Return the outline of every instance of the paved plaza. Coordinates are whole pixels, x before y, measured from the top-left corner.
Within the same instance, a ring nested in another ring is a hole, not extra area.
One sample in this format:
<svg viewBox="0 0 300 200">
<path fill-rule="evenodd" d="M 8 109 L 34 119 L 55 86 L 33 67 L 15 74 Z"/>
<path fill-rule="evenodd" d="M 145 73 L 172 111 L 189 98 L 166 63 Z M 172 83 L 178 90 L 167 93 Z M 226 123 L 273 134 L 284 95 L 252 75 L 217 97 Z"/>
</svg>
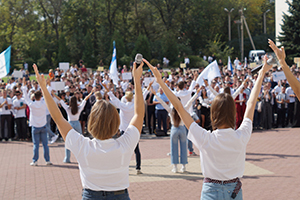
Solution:
<svg viewBox="0 0 300 200">
<path fill-rule="evenodd" d="M 50 200 L 61 199 L 65 200 L 72 199 L 81 199 L 81 192 L 82 188 L 80 180 L 78 165 L 73 155 L 70 164 L 65 164 L 62 162 L 64 157 L 64 142 L 57 142 L 49 147 L 52 166 L 46 166 L 43 157 L 43 150 L 40 144 L 40 157 L 37 168 L 29 165 L 33 154 L 32 149 L 33 144 L 30 142 L 24 142 L 14 141 L 12 142 L 0 142 L 0 199 L 8 200 L 11 199 L 35 199 Z M 300 128 L 286 128 L 284 129 L 273 129 L 269 131 L 259 132 L 254 132 L 247 147 L 246 166 L 244 176 L 242 180 L 243 186 L 242 185 L 244 199 L 289 200 L 300 199 Z M 129 171 L 130 175 L 130 182 L 129 193 L 132 200 L 170 199 L 171 200 L 195 200 L 200 199 L 201 189 L 203 181 L 203 176 L 201 172 L 199 156 L 188 158 L 187 173 L 177 173 L 175 174 L 171 172 L 172 167 L 170 161 L 170 157 L 166 155 L 170 150 L 170 142 L 169 137 L 155 138 L 147 135 L 143 135 L 140 141 L 140 148 L 142 156 L 142 175 L 136 175 L 135 166 L 135 156 L 133 155 Z"/>
</svg>

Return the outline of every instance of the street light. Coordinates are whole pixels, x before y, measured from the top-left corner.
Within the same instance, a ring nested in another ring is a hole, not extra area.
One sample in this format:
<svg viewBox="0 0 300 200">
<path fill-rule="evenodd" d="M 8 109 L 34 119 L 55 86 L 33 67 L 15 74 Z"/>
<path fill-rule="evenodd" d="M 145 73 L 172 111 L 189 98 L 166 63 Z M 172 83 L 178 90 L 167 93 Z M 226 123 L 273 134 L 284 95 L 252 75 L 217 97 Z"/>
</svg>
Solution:
<svg viewBox="0 0 300 200">
<path fill-rule="evenodd" d="M 267 13 L 271 10 L 269 9 L 263 13 L 264 25 L 264 34 L 266 34 L 266 13 Z"/>
<path fill-rule="evenodd" d="M 226 8 L 223 9 L 227 12 L 228 12 L 228 37 L 230 42 L 231 40 L 231 23 L 230 16 L 231 12 L 235 9 L 233 7 L 230 11 Z"/>
</svg>

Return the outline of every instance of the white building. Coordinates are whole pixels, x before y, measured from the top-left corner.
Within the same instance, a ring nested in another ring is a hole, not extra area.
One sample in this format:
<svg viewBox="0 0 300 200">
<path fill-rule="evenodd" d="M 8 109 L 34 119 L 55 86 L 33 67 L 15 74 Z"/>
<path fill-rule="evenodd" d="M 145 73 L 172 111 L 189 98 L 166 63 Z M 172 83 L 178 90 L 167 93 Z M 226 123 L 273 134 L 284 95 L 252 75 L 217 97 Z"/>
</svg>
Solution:
<svg viewBox="0 0 300 200">
<path fill-rule="evenodd" d="M 277 39 L 280 35 L 281 37 L 280 32 L 282 32 L 281 26 L 283 23 L 283 13 L 287 14 L 291 14 L 288 11 L 289 6 L 288 5 L 286 2 L 286 0 L 275 0 L 275 35 Z M 276 43 L 277 46 L 281 44 L 278 41 L 277 40 Z M 289 0 L 290 2 L 293 0 Z"/>
</svg>

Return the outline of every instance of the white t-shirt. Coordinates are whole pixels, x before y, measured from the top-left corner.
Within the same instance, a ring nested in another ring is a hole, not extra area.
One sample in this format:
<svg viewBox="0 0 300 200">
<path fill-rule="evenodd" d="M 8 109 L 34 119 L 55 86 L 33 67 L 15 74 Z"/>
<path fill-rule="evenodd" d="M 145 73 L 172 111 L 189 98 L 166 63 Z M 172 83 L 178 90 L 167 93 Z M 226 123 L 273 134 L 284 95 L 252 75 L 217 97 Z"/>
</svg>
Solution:
<svg viewBox="0 0 300 200">
<path fill-rule="evenodd" d="M 201 166 L 204 177 L 219 180 L 230 180 L 238 177 L 242 177 L 245 169 L 245 164 L 246 146 L 250 138 L 252 131 L 252 122 L 249 118 L 245 118 L 242 123 L 240 127 L 236 130 L 231 128 L 225 129 L 217 129 L 212 132 L 204 129 L 199 126 L 194 122 L 190 125 L 188 135 L 188 139 L 192 141 L 195 146 L 199 149 L 200 153 Z"/>
<path fill-rule="evenodd" d="M 1 104 L 6 100 L 7 100 L 7 104 L 3 104 L 5 105 L 1 108 L 0 109 L 0 115 L 9 115 L 11 114 L 10 109 L 7 108 L 7 105 L 12 105 L 12 101 L 10 97 L 9 99 L 8 95 L 6 99 L 5 99 L 2 97 L 0 97 L 0 104 Z"/>
<path fill-rule="evenodd" d="M 15 99 L 13 102 L 13 107 L 20 107 L 26 104 L 25 99 L 23 98 L 19 98 L 21 99 Z M 26 112 L 25 114 L 26 108 L 24 108 L 19 110 L 14 110 L 15 112 L 15 118 L 19 118 L 26 117 Z"/>
<path fill-rule="evenodd" d="M 75 156 L 79 164 L 80 174 L 82 184 L 83 188 L 90 189 L 96 191 L 118 191 L 129 187 L 129 164 L 134 150 L 140 138 L 140 134 L 137 128 L 133 125 L 129 125 L 124 134 L 120 137 L 116 139 L 99 140 L 94 138 L 93 141 L 81 135 L 72 128 L 67 135 L 65 143 L 65 147 L 70 150 Z"/>
</svg>

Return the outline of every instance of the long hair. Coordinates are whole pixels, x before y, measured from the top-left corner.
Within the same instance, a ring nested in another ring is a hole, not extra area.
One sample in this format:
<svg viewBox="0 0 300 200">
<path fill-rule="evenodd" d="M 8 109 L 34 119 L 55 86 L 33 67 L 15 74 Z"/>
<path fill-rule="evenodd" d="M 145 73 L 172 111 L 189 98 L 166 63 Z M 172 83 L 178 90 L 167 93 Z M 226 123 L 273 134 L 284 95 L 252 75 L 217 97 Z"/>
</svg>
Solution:
<svg viewBox="0 0 300 200">
<path fill-rule="evenodd" d="M 236 110 L 235 103 L 231 95 L 227 93 L 222 93 L 217 95 L 214 99 L 212 103 L 210 112 L 211 118 L 211 122 L 213 130 L 225 125 L 233 129 L 235 128 L 236 118 Z"/>
<path fill-rule="evenodd" d="M 171 115 L 172 114 L 174 121 L 173 123 L 175 124 L 172 124 L 176 127 L 179 127 L 179 125 L 181 121 L 181 119 L 176 109 L 173 107 L 172 111 Z"/>
<path fill-rule="evenodd" d="M 70 98 L 70 102 L 69 106 L 71 110 L 71 113 L 74 115 L 78 113 L 78 110 L 77 99 L 75 95 Z"/>
<path fill-rule="evenodd" d="M 176 127 L 179 127 L 179 125 L 181 121 L 181 119 L 176 109 L 173 107 L 171 114 L 172 114 L 174 120 L 173 124 L 174 123 L 173 125 Z M 181 100 L 178 96 L 177 98 L 181 101 Z"/>
</svg>

